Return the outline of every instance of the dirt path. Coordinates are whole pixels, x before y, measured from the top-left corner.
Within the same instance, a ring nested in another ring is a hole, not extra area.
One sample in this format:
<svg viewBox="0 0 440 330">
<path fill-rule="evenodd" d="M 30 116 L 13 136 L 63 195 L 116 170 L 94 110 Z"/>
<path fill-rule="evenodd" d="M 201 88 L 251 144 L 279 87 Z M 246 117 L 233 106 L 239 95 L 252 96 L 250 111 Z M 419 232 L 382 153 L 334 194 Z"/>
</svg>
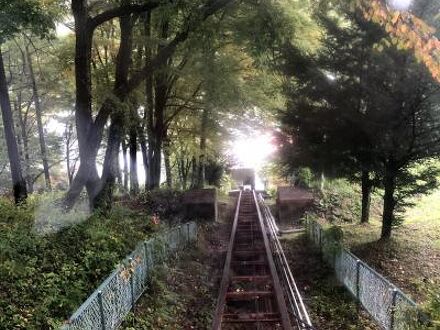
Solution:
<svg viewBox="0 0 440 330">
<path fill-rule="evenodd" d="M 305 233 L 298 233 L 284 236 L 281 241 L 287 258 L 299 289 L 302 293 L 313 324 L 318 329 L 329 329 L 333 330 L 352 329 L 366 330 L 371 329 L 380 329 L 372 320 L 364 310 L 357 308 L 357 305 L 343 286 L 339 284 L 333 274 L 333 270 L 321 260 L 319 251 L 313 247 L 306 237 Z"/>
</svg>

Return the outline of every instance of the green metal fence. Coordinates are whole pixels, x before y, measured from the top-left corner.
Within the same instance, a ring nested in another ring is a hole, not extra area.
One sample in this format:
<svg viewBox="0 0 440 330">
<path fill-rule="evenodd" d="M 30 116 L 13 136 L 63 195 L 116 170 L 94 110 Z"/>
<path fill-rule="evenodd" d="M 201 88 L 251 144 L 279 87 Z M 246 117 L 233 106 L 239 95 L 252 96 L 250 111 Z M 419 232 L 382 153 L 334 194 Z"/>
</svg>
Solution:
<svg viewBox="0 0 440 330">
<path fill-rule="evenodd" d="M 141 242 L 131 254 L 112 273 L 89 297 L 78 309 L 61 329 L 64 330 L 110 330 L 115 329 L 120 325 L 147 287 L 148 281 L 152 270 L 158 265 L 162 263 L 172 254 L 197 241 L 197 223 L 191 222 L 159 234 L 148 240 Z"/>
<path fill-rule="evenodd" d="M 340 246 L 336 240 L 326 233 L 320 224 L 315 221 L 307 220 L 306 226 L 309 239 L 321 250 L 325 261 L 334 267 L 336 276 L 361 304 L 366 310 L 377 322 L 381 327 L 388 330 L 410 330 L 414 329 L 414 325 L 417 321 L 418 315 L 417 305 L 397 287 L 348 250 Z"/>
</svg>

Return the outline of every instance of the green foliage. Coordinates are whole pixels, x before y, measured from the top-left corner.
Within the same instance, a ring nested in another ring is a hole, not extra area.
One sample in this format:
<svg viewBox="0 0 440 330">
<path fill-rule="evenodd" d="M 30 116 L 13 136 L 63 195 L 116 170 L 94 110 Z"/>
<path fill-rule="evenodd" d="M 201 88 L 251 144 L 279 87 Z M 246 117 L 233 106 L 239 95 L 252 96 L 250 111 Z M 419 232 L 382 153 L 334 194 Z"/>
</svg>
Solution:
<svg viewBox="0 0 440 330">
<path fill-rule="evenodd" d="M 161 220 L 165 220 L 171 223 L 178 220 L 181 215 L 183 211 L 182 205 L 182 200 L 183 194 L 181 191 L 170 189 L 156 189 L 151 191 L 147 191 L 140 194 L 137 199 L 142 208 L 146 210 L 151 214 L 157 214 Z"/>
<path fill-rule="evenodd" d="M 295 180 L 299 186 L 305 187 L 308 188 L 312 187 L 312 182 L 314 179 L 314 175 L 310 168 L 304 167 L 302 167 L 297 170 Z"/>
<path fill-rule="evenodd" d="M 426 314 L 430 320 L 429 326 L 419 329 L 437 329 L 440 325 L 440 292 L 438 287 L 432 286 L 428 288 L 429 295 L 428 293 L 428 301 L 423 305 L 423 309 Z"/>
<path fill-rule="evenodd" d="M 81 223 L 45 236 L 38 234 L 34 228 L 34 218 L 37 202 L 17 208 L 5 199 L 0 199 L 0 212 L 2 216 L 0 224 L 0 329 L 24 328 L 29 329 L 53 329 L 69 316 L 112 270 L 120 260 L 132 250 L 135 244 L 152 231 L 151 223 L 145 215 L 117 207 L 108 218 L 93 216 Z"/>
<path fill-rule="evenodd" d="M 319 192 L 318 213 L 319 211 L 328 222 L 337 224 L 344 223 L 355 223 L 359 221 L 361 213 L 361 205 L 360 190 L 357 185 L 342 179 L 334 179 L 329 181 L 324 190 Z M 373 195 L 373 207 L 377 207 L 378 201 L 377 202 L 378 196 Z"/>
<path fill-rule="evenodd" d="M 337 226 L 331 226 L 331 227 L 325 230 L 324 233 L 325 238 L 329 240 L 329 241 L 333 241 L 338 243 L 342 242 L 343 236 L 343 232 L 341 228 Z"/>
<path fill-rule="evenodd" d="M 381 27 L 365 19 L 360 11 L 352 2 L 342 1 L 331 2 L 321 1 L 314 14 L 326 32 L 322 35 L 322 47 L 314 57 L 293 46 L 286 48 L 285 54 L 286 60 L 285 71 L 289 79 L 286 85 L 288 99 L 287 110 L 282 112 L 283 134 L 280 139 L 282 164 L 291 172 L 302 166 L 310 167 L 315 173 L 324 173 L 329 177 L 340 177 L 358 181 L 363 173 L 367 173 L 371 186 L 382 187 L 390 198 L 385 198 L 383 217 L 384 229 L 383 236 L 388 237 L 391 231 L 390 223 L 399 224 L 399 213 L 407 206 L 409 197 L 429 191 L 436 187 L 438 171 L 428 160 L 440 154 L 438 124 L 440 120 L 437 109 L 439 95 L 438 86 L 424 66 L 418 62 L 411 52 L 396 49 L 391 41 L 379 52 L 377 48 L 377 42 L 390 39 Z M 414 171 L 415 167 L 426 161 L 423 170 Z M 369 180 L 364 180 L 365 188 Z"/>
<path fill-rule="evenodd" d="M 43 37 L 49 34 L 49 30 L 54 28 L 51 16 L 49 16 L 41 2 L 36 0 L 22 0 L 18 1 L 0 0 L 0 44 L 12 37 L 19 32 L 23 32 L 28 29 L 31 29 L 34 34 Z"/>
</svg>

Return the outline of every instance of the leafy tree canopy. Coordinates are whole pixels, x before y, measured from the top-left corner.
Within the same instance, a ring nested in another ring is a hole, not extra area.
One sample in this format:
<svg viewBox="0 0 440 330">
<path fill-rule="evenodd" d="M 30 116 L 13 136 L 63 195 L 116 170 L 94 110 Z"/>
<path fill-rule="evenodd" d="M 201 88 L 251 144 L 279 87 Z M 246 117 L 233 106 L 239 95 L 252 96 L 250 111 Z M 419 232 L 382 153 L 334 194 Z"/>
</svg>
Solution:
<svg viewBox="0 0 440 330">
<path fill-rule="evenodd" d="M 2 43 L 16 34 L 27 29 L 32 29 L 32 32 L 37 35 L 42 37 L 49 34 L 50 30 L 54 28 L 54 24 L 45 4 L 36 0 L 22 0 L 18 1 L 0 0 L 0 42 Z"/>
</svg>

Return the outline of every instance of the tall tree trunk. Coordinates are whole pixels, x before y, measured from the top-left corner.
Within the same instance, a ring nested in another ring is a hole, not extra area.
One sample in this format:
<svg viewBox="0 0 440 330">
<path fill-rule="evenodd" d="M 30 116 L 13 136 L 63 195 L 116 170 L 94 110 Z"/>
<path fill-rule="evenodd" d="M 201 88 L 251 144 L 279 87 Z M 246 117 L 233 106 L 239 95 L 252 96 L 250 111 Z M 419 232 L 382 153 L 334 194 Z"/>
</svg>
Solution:
<svg viewBox="0 0 440 330">
<path fill-rule="evenodd" d="M 66 159 L 66 166 L 68 178 L 69 188 L 72 184 L 72 182 L 74 177 L 76 165 L 76 160 L 72 163 L 71 148 L 73 132 L 73 128 L 72 124 L 68 123 L 66 123 L 65 131 Z"/>
<path fill-rule="evenodd" d="M 147 144 L 144 133 L 144 131 L 141 126 L 139 129 L 139 139 L 142 155 L 145 177 L 144 188 L 147 189 L 148 185 L 149 161 L 148 163 L 148 151 Z"/>
<path fill-rule="evenodd" d="M 70 130 L 70 127 L 66 126 L 66 133 L 65 131 L 66 137 L 66 166 L 68 178 L 68 182 L 69 186 L 72 184 L 73 176 L 73 174 L 71 170 L 71 163 L 70 146 L 70 142 L 71 136 L 69 131 L 67 130 Z"/>
<path fill-rule="evenodd" d="M 131 127 L 129 134 L 129 144 L 130 166 L 130 192 L 133 194 L 138 194 L 139 192 L 139 186 L 137 170 L 137 132 L 136 128 Z"/>
<path fill-rule="evenodd" d="M 192 188 L 196 188 L 197 186 L 197 181 L 198 167 L 199 169 L 197 162 L 196 157 L 193 157 L 191 163 L 192 168 L 191 171 L 191 183 L 190 187 Z"/>
<path fill-rule="evenodd" d="M 392 164 L 386 164 L 385 168 L 384 185 L 384 198 L 383 213 L 381 239 L 387 239 L 391 237 L 392 228 L 394 220 L 394 212 L 396 204 L 394 195 L 396 187 L 396 183 L 397 171 Z"/>
<path fill-rule="evenodd" d="M 128 192 L 129 173 L 128 166 L 127 147 L 127 145 L 125 139 L 126 138 L 122 139 L 122 145 L 123 159 L 123 163 L 124 181 L 123 185 L 125 191 Z"/>
<path fill-rule="evenodd" d="M 149 167 L 150 172 L 149 176 L 150 178 L 149 185 L 149 189 L 154 189 L 159 188 L 161 180 L 162 149 L 162 139 L 156 134 L 153 135 L 154 143 L 149 149 L 151 150 L 149 162 L 150 168 Z"/>
<path fill-rule="evenodd" d="M 101 179 L 99 192 L 94 203 L 94 207 L 99 208 L 105 212 L 107 212 L 112 208 L 113 193 L 116 180 L 119 174 L 119 154 L 121 142 L 125 124 L 124 115 L 116 109 L 117 104 L 114 104 L 114 108 L 111 112 L 111 124 L 109 130 L 107 148 L 103 168 L 103 173 Z M 131 15 L 127 15 L 120 18 L 121 41 L 116 62 L 115 83 L 114 90 L 118 89 L 121 85 L 127 82 L 129 70 L 131 62 L 133 21 Z M 132 145 L 130 145 L 130 155 L 132 152 Z M 127 1 L 123 1 L 122 4 L 127 4 Z M 130 144 L 131 142 L 131 131 L 130 133 Z M 132 175 L 132 183 L 134 181 Z M 130 161 L 133 162 L 133 157 Z M 136 154 L 136 145 L 135 152 Z"/>
<path fill-rule="evenodd" d="M 154 70 L 163 66 L 175 52 L 178 46 L 188 38 L 190 34 L 198 25 L 230 3 L 232 0 L 225 0 L 202 7 L 199 13 L 200 21 L 177 33 L 173 39 L 160 49 L 150 63 L 137 72 L 133 73 L 131 79 L 114 91 L 113 95 L 105 99 L 99 110 L 95 120 L 93 120 L 91 104 L 91 51 L 93 32 L 96 27 L 107 21 L 105 17 L 113 18 L 116 11 L 109 10 L 91 18 L 87 4 L 88 0 L 72 0 L 71 7 L 75 22 L 75 34 L 76 38 L 75 53 L 75 70 L 76 94 L 75 115 L 77 124 L 78 140 L 81 162 L 76 176 L 64 199 L 64 205 L 66 209 L 70 209 L 76 201 L 85 184 L 89 197 L 92 201 L 99 186 L 99 178 L 96 167 L 96 158 L 102 138 L 103 130 L 113 108 L 112 100 L 116 97 L 122 101 L 146 79 L 152 75 Z M 160 5 L 159 3 L 151 3 L 145 11 L 151 10 Z"/>
<path fill-rule="evenodd" d="M 163 151 L 164 155 L 164 161 L 166 177 L 166 183 L 168 188 L 172 188 L 173 183 L 172 176 L 171 161 L 169 141 L 167 139 L 164 145 Z"/>
<path fill-rule="evenodd" d="M 362 170 L 362 178 L 361 182 L 362 188 L 362 206 L 361 223 L 368 223 L 370 214 L 371 199 L 372 181 L 369 176 L 370 174 L 368 170 Z"/>
<path fill-rule="evenodd" d="M 197 180 L 197 185 L 196 183 L 197 188 L 203 188 L 205 183 L 206 151 L 207 132 L 208 126 L 209 115 L 209 111 L 205 108 L 202 113 L 201 123 L 200 138 L 200 147 L 199 166 Z"/>
<path fill-rule="evenodd" d="M 184 190 L 186 189 L 186 185 L 184 173 L 184 160 L 182 159 L 178 159 L 176 163 L 177 163 L 179 178 L 180 182 L 180 186 L 182 190 Z"/>
<path fill-rule="evenodd" d="M 64 208 L 69 209 L 74 205 L 85 185 L 89 198 L 91 207 L 99 185 L 99 177 L 96 167 L 96 157 L 98 152 L 100 141 L 99 132 L 93 132 L 92 102 L 91 91 L 91 67 L 92 45 L 93 32 L 90 27 L 87 0 L 72 0 L 72 11 L 75 21 L 75 74 L 76 92 L 75 115 L 80 161 L 80 165 L 76 175 L 64 199 Z"/>
<path fill-rule="evenodd" d="M 122 170 L 120 165 L 119 158 L 121 146 L 119 145 L 119 149 L 116 158 L 116 165 L 115 163 L 117 174 L 117 180 L 119 191 L 120 191 L 123 186 L 123 179 Z M 122 139 L 122 138 L 123 137 L 119 138 Z M 118 143 L 120 144 L 122 143 Z"/>
<path fill-rule="evenodd" d="M 154 76 L 154 80 L 149 83 L 147 79 L 147 93 L 151 93 L 149 84 L 154 83 L 154 109 L 150 113 L 148 122 L 149 126 L 148 131 L 148 139 L 151 144 L 149 147 L 151 150 L 149 162 L 150 167 L 149 184 L 149 189 L 154 189 L 160 187 L 161 177 L 161 172 L 162 152 L 163 142 L 167 135 L 167 129 L 165 121 L 165 113 L 169 90 L 169 82 L 170 80 L 166 69 L 170 63 L 169 59 L 160 64 L 160 66 Z M 169 32 L 169 22 L 165 19 L 161 24 L 160 38 L 164 41 L 167 40 Z M 164 48 L 163 44 L 159 44 L 157 52 L 160 53 Z M 147 94 L 148 107 L 152 105 L 150 100 L 151 96 Z"/>
<path fill-rule="evenodd" d="M 112 122 L 109 129 L 108 139 L 101 181 L 101 186 L 99 192 L 94 200 L 93 209 L 100 209 L 105 214 L 111 210 L 112 205 L 113 193 L 118 172 L 118 158 L 123 128 L 121 124 L 121 115 L 115 114 L 112 119 Z"/>
<path fill-rule="evenodd" d="M 31 173 L 30 160 L 29 143 L 29 139 L 26 126 L 26 122 L 23 117 L 21 105 L 21 96 L 18 96 L 16 104 L 16 112 L 18 115 L 19 125 L 23 147 L 24 164 L 25 170 L 25 179 L 27 183 L 27 188 L 29 193 L 33 193 L 34 189 L 33 188 L 33 181 Z"/>
<path fill-rule="evenodd" d="M 25 201 L 27 197 L 27 192 L 26 183 L 22 175 L 20 160 L 17 143 L 15 137 L 13 117 L 11 107 L 4 65 L 1 47 L 0 43 L 0 104 L 2 112 L 2 117 L 6 142 L 7 147 L 11 173 L 15 203 L 18 204 Z"/>
<path fill-rule="evenodd" d="M 154 90 L 153 75 L 149 75 L 145 81 L 145 106 L 144 119 L 148 140 L 148 150 L 146 151 L 148 167 L 144 169 L 146 170 L 146 189 L 154 189 L 155 185 L 153 179 L 155 175 L 153 161 L 154 156 L 155 142 L 153 134 L 154 128 Z M 150 65 L 152 60 L 153 52 L 151 45 L 152 30 L 151 17 L 151 12 L 147 12 L 145 16 L 144 23 L 145 47 L 145 66 Z"/>
<path fill-rule="evenodd" d="M 32 58 L 27 45 L 26 44 L 25 50 L 27 57 L 28 67 L 32 86 L 33 94 L 33 98 L 36 111 L 36 118 L 39 138 L 40 148 L 42 159 L 44 173 L 46 185 L 46 190 L 52 190 L 49 169 L 47 150 L 46 146 L 44 129 L 43 125 L 42 116 L 42 109 L 40 101 L 39 90 L 38 90 L 35 76 L 33 68 Z"/>
</svg>

